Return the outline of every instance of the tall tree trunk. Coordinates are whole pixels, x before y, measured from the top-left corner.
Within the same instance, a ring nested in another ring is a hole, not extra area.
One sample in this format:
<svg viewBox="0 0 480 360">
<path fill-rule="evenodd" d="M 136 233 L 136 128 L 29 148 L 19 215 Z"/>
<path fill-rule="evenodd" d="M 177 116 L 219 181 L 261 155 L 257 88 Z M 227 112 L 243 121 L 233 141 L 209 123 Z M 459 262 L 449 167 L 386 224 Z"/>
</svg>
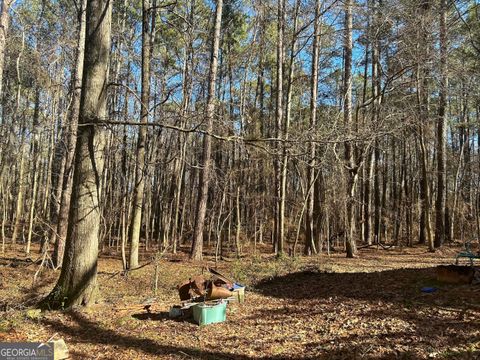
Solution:
<svg viewBox="0 0 480 360">
<path fill-rule="evenodd" d="M 190 0 L 189 7 L 187 11 L 189 20 L 187 26 L 186 33 L 187 43 L 185 47 L 182 80 L 182 99 L 181 124 L 182 127 L 186 125 L 186 120 L 191 99 L 192 89 L 192 76 L 191 72 L 194 67 L 193 46 L 194 38 L 193 31 L 194 27 L 196 3 L 195 0 Z M 179 222 L 180 218 L 180 205 L 183 188 L 185 168 L 185 162 L 188 142 L 189 138 L 188 134 L 180 134 L 178 147 L 179 154 L 176 160 L 175 169 L 178 169 L 171 180 L 175 182 L 175 189 L 173 215 L 172 230 L 172 252 L 177 253 L 177 246 L 180 241 L 180 226 Z"/>
<path fill-rule="evenodd" d="M 345 155 L 347 182 L 346 197 L 347 195 L 346 210 L 347 223 L 348 229 L 345 230 L 347 258 L 353 258 L 356 252 L 356 245 L 354 237 L 355 227 L 355 190 L 358 170 L 356 161 L 353 141 L 349 140 L 345 142 Z M 346 0 L 344 5 L 345 13 L 344 53 L 345 60 L 344 81 L 344 119 L 345 127 L 349 135 L 352 133 L 352 68 L 352 51 L 353 47 L 352 32 L 352 0 Z"/>
<path fill-rule="evenodd" d="M 425 62 L 418 62 L 416 69 L 416 85 L 417 89 L 416 93 L 418 110 L 419 123 L 418 127 L 420 155 L 419 158 L 421 168 L 420 173 L 421 177 L 420 182 L 420 242 L 426 242 L 430 251 L 434 252 L 434 240 L 432 234 L 431 219 L 430 215 L 431 211 L 431 195 L 429 183 L 428 169 L 429 157 L 426 140 L 426 130 L 428 125 L 429 115 L 429 103 L 428 82 L 429 72 Z M 417 32 L 418 41 L 416 50 L 419 57 L 424 59 L 428 59 L 430 50 L 423 33 Z M 419 30 L 424 28 L 427 20 L 427 14 L 430 10 L 431 4 L 429 0 L 427 0 L 419 4 L 420 18 L 420 25 Z"/>
<path fill-rule="evenodd" d="M 448 83 L 448 66 L 447 62 L 448 58 L 447 49 L 446 9 L 447 5 L 446 0 L 440 0 L 440 94 L 437 124 L 437 193 L 435 205 L 436 218 L 435 229 L 435 237 L 434 244 L 437 248 L 442 246 L 444 242 L 446 233 L 445 220 L 445 211 L 446 201 L 445 197 L 446 175 L 446 114 Z"/>
<path fill-rule="evenodd" d="M 39 173 L 40 169 L 39 168 L 40 154 L 38 134 L 39 117 L 40 109 L 40 88 L 37 87 L 35 97 L 34 111 L 33 118 L 33 129 L 31 151 L 31 157 L 33 160 L 32 177 L 31 188 L 32 186 L 29 214 L 29 224 L 28 231 L 26 248 L 25 250 L 26 254 L 30 254 L 31 243 L 34 225 L 34 219 L 38 185 Z"/>
<path fill-rule="evenodd" d="M 373 181 L 374 220 L 373 239 L 376 244 L 380 243 L 381 233 L 381 211 L 379 167 L 380 159 L 379 141 L 375 138 L 373 153 L 372 165 Z M 379 60 L 380 56 L 379 42 L 378 35 L 376 35 L 372 40 L 372 91 L 373 103 L 372 118 L 373 126 L 377 127 L 379 122 L 380 92 Z M 375 30 L 378 26 L 378 0 L 372 0 L 374 10 L 373 27 Z"/>
<path fill-rule="evenodd" d="M 130 270 L 139 266 L 139 250 L 140 234 L 142 219 L 142 212 L 144 193 L 146 171 L 145 162 L 145 151 L 147 130 L 145 126 L 140 126 L 138 135 L 136 159 L 136 168 L 134 184 L 134 190 L 131 223 L 129 237 L 130 245 L 129 266 Z M 150 95 L 150 70 L 151 54 L 152 48 L 150 27 L 151 15 L 151 7 L 150 0 L 142 0 L 142 70 L 141 101 L 141 117 L 140 122 L 143 124 L 148 124 Z"/>
<path fill-rule="evenodd" d="M 86 10 L 87 0 L 82 0 L 81 6 L 79 10 L 79 26 L 77 38 L 77 50 L 74 73 L 74 78 L 72 83 L 73 97 L 72 99 L 68 123 L 66 127 L 68 133 L 66 139 L 65 164 L 64 162 L 63 178 L 59 179 L 62 183 L 62 188 L 60 198 L 60 205 L 58 213 L 58 221 L 56 229 L 56 241 L 54 241 L 54 250 L 52 258 L 55 267 L 60 267 L 62 264 L 65 246 L 65 240 L 67 233 L 69 211 L 71 198 L 73 173 L 73 165 L 77 135 L 78 120 L 80 109 L 80 102 L 82 86 L 82 79 L 84 66 L 86 27 Z"/>
<path fill-rule="evenodd" d="M 314 224 L 315 192 L 316 188 L 314 185 L 316 181 L 315 176 L 316 168 L 316 147 L 314 142 L 309 142 L 309 161 L 307 179 L 307 192 L 308 196 L 307 201 L 305 242 L 305 248 L 304 253 L 307 254 L 316 253 L 315 242 L 316 237 Z M 316 127 L 318 87 L 318 73 L 320 41 L 320 25 L 319 21 L 322 1 L 316 0 L 315 5 L 314 31 L 312 59 L 310 90 L 310 129 L 311 133 L 315 133 Z"/>
<path fill-rule="evenodd" d="M 86 14 L 86 30 L 85 57 L 81 96 L 78 133 L 76 148 L 71 207 L 69 215 L 65 254 L 61 273 L 58 282 L 50 294 L 43 302 L 43 306 L 53 308 L 60 308 L 78 305 L 89 305 L 94 301 L 97 283 L 98 240 L 100 227 L 100 208 L 101 190 L 100 186 L 104 163 L 104 154 L 106 139 L 104 127 L 99 124 L 106 116 L 107 94 L 107 84 L 111 39 L 111 26 L 112 0 L 88 0 Z"/>
<path fill-rule="evenodd" d="M 25 136 L 26 130 L 25 119 L 22 119 L 21 134 L 19 155 L 20 157 L 19 171 L 18 188 L 16 206 L 14 227 L 11 241 L 13 245 L 15 245 L 22 227 L 24 204 L 24 186 L 25 154 Z M 22 42 L 21 49 L 17 57 L 16 62 L 17 87 L 15 113 L 15 118 L 19 117 L 20 111 L 20 105 L 22 86 L 20 68 L 20 63 L 25 47 L 25 33 L 23 30 L 22 35 Z"/>
<path fill-rule="evenodd" d="M 283 117 L 283 88 L 284 40 L 285 6 L 285 0 L 277 0 L 277 54 L 276 65 L 277 69 L 276 82 L 276 113 L 275 117 L 276 123 L 276 135 L 278 139 L 282 139 Z M 284 233 L 284 203 L 282 200 L 282 145 L 278 141 L 276 145 L 275 165 L 276 197 L 275 206 L 275 216 L 274 247 L 278 256 L 283 255 Z"/>
<path fill-rule="evenodd" d="M 203 235 L 208 196 L 208 191 L 212 169 L 211 160 L 211 154 L 212 140 L 210 134 L 205 134 L 203 141 L 202 166 L 200 174 L 194 231 L 192 246 L 190 256 L 191 260 L 201 260 L 203 255 Z M 217 0 L 215 19 L 215 23 L 213 35 L 213 41 L 211 55 L 209 76 L 207 102 L 205 118 L 207 126 L 207 132 L 210 133 L 213 131 L 213 123 L 215 112 L 215 102 L 216 84 L 220 38 L 220 34 L 222 22 L 223 0 Z"/>
<path fill-rule="evenodd" d="M 300 1 L 296 0 L 293 18 L 293 36 L 291 41 L 289 63 L 287 78 L 286 109 L 284 120 L 282 127 L 283 137 L 285 141 L 288 141 L 291 118 L 293 87 L 293 81 L 295 66 L 295 60 L 297 49 L 298 16 L 300 7 Z M 286 203 L 287 191 L 288 171 L 289 155 L 287 151 L 287 146 L 282 146 L 281 167 L 280 199 L 280 215 L 279 222 L 284 224 L 285 220 Z"/>
</svg>

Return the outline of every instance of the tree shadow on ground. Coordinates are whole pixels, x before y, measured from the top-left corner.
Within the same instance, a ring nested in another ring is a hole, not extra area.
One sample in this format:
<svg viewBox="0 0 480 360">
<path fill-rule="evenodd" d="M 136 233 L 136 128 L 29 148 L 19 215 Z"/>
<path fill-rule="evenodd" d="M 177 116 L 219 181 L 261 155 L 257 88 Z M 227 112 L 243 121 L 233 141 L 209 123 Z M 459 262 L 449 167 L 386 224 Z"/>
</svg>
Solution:
<svg viewBox="0 0 480 360">
<path fill-rule="evenodd" d="M 233 354 L 212 349 L 201 349 L 197 347 L 175 346 L 166 344 L 162 344 L 152 339 L 138 336 L 130 336 L 108 329 L 102 327 L 90 320 L 80 313 L 76 312 L 68 312 L 69 321 L 68 325 L 58 320 L 46 319 L 42 319 L 41 323 L 56 332 L 65 336 L 75 338 L 79 340 L 83 343 L 112 346 L 116 348 L 130 349 L 150 355 L 157 356 L 176 356 L 187 357 L 193 359 L 210 359 L 221 360 L 225 359 L 238 360 L 266 359 L 277 360 L 283 359 L 298 360 L 312 359 L 308 356 L 287 356 L 283 355 L 273 356 L 253 356 L 238 354 Z M 326 357 L 320 356 L 314 358 L 318 359 L 335 359 L 344 358 L 349 352 L 341 350 L 338 352 L 331 352 Z M 79 350 L 72 349 L 74 352 Z"/>
<path fill-rule="evenodd" d="M 441 283 L 436 280 L 435 267 L 422 269 L 404 269 L 390 270 L 368 273 L 326 273 L 311 271 L 298 272 L 263 280 L 256 284 L 255 290 L 263 295 L 284 300 L 285 308 L 273 309 L 260 309 L 250 315 L 251 319 L 268 316 L 272 327 L 286 321 L 286 317 L 308 316 L 320 319 L 338 321 L 336 311 L 346 311 L 341 317 L 345 322 L 352 318 L 360 319 L 367 326 L 375 326 L 379 323 L 386 323 L 392 327 L 396 324 L 408 324 L 408 330 L 402 332 L 391 328 L 384 333 L 380 333 L 380 339 L 383 335 L 388 341 L 407 346 L 413 337 L 451 348 L 460 346 L 467 347 L 479 341 L 478 331 L 480 323 L 479 315 L 480 311 L 480 285 L 450 285 Z M 360 343 L 366 348 L 377 345 L 370 334 L 361 337 L 355 336 L 343 338 L 342 341 Z M 438 290 L 432 293 L 422 293 L 421 288 L 434 285 Z M 469 358 L 470 353 L 457 354 L 451 358 Z M 472 356 L 479 356 L 478 351 Z"/>
<path fill-rule="evenodd" d="M 185 316 L 175 317 L 173 318 L 169 316 L 169 312 L 146 312 L 142 313 L 133 314 L 132 317 L 138 320 L 142 320 L 142 321 L 146 320 L 157 321 L 164 321 L 168 320 L 177 322 L 182 323 L 189 323 L 197 325 L 197 323 L 193 320 L 192 316 Z"/>
<path fill-rule="evenodd" d="M 169 320 L 169 313 L 167 312 L 146 312 L 142 313 L 133 314 L 132 317 L 138 320 L 151 320 L 156 321 Z"/>
<path fill-rule="evenodd" d="M 262 280 L 255 284 L 254 289 L 263 295 L 284 299 L 299 300 L 328 299 L 334 297 L 347 298 L 359 300 L 408 303 L 413 301 L 432 300 L 435 305 L 458 307 L 462 305 L 462 300 L 466 303 L 480 303 L 479 285 L 452 285 L 441 283 L 436 280 L 435 267 L 420 269 L 398 269 L 373 272 L 339 273 L 312 271 L 304 271 Z M 422 293 L 421 288 L 435 286 L 439 290 L 431 294 Z"/>
<path fill-rule="evenodd" d="M 91 321 L 81 314 L 76 312 L 69 312 L 69 319 L 73 325 L 63 323 L 55 320 L 43 319 L 42 323 L 50 327 L 53 331 L 80 339 L 84 342 L 101 345 L 113 346 L 126 349 L 133 349 L 137 351 L 156 356 L 168 355 L 175 356 L 183 353 L 193 358 L 214 359 L 239 359 L 237 360 L 250 359 L 246 356 L 238 356 L 207 350 L 203 351 L 198 349 L 180 346 L 164 345 L 152 339 L 135 336 L 128 336 L 112 330 L 104 328 Z"/>
<path fill-rule="evenodd" d="M 216 359 L 246 360 L 261 359 L 267 359 L 278 360 L 282 359 L 301 360 L 312 359 L 312 352 L 317 354 L 314 359 L 335 359 L 372 358 L 367 354 L 372 348 L 375 338 L 369 336 L 363 341 L 357 337 L 351 336 L 344 339 L 343 343 L 351 345 L 338 349 L 324 349 L 325 343 L 312 343 L 305 345 L 310 355 L 287 356 L 283 355 L 271 356 L 254 356 L 230 353 L 214 349 L 202 349 L 198 347 L 177 346 L 161 343 L 152 339 L 139 336 L 129 336 L 116 331 L 105 328 L 87 318 L 83 314 L 71 311 L 68 315 L 68 324 L 63 323 L 59 320 L 44 319 L 40 321 L 53 331 L 69 338 L 75 338 L 79 342 L 112 347 L 116 349 L 132 350 L 156 357 L 165 356 L 169 358 Z M 446 358 L 463 359 L 475 359 L 479 352 L 466 352 L 462 350 Z M 414 354 L 407 351 L 395 358 L 410 359 L 416 358 Z M 86 355 L 84 350 L 72 348 L 72 354 Z M 384 356 L 374 356 L 375 359 L 392 359 L 392 353 Z"/>
<path fill-rule="evenodd" d="M 248 352 L 237 354 L 229 352 L 239 352 L 238 343 L 233 337 L 234 332 L 220 332 L 217 336 L 218 343 L 211 347 L 203 347 L 197 344 L 178 344 L 168 338 L 160 338 L 136 332 L 139 335 L 126 334 L 124 330 L 111 328 L 96 322 L 80 312 L 68 312 L 66 321 L 54 317 L 40 319 L 41 323 L 52 331 L 78 342 L 110 347 L 127 352 L 131 351 L 153 357 L 176 358 L 249 360 L 254 359 L 290 359 L 294 360 L 317 359 L 344 359 L 365 358 L 385 359 L 396 358 L 411 359 L 418 358 L 419 354 L 427 354 L 438 346 L 444 350 L 457 347 L 458 351 L 451 354 L 442 354 L 448 359 L 474 359 L 478 357 L 477 349 L 467 352 L 469 345 L 478 341 L 478 321 L 471 318 L 473 310 L 468 309 L 468 303 L 478 304 L 478 287 L 441 285 L 436 282 L 434 268 L 390 270 L 374 273 L 323 273 L 307 271 L 277 277 L 257 283 L 255 290 L 271 297 L 283 299 L 280 303 L 273 304 L 271 310 L 255 303 L 248 313 L 237 318 L 238 324 L 232 327 L 249 327 L 259 318 L 265 319 L 262 329 L 280 329 L 287 323 L 302 319 L 320 324 L 314 331 L 327 331 L 332 323 L 337 325 L 332 332 L 307 340 L 302 353 L 294 354 L 265 355 L 260 352 L 255 355 Z M 183 334 L 189 334 L 193 337 L 202 336 L 195 325 L 169 322 L 166 311 L 159 314 L 136 314 L 132 316 L 138 320 L 156 320 L 158 325 L 148 325 L 149 329 L 175 326 Z M 359 320 L 340 334 L 337 329 L 349 320 L 350 313 Z M 438 293 L 425 294 L 420 291 L 421 286 L 439 286 Z M 408 327 L 396 328 L 387 319 L 395 319 L 408 323 Z M 365 331 L 358 333 L 349 331 L 358 325 L 365 325 Z M 73 351 L 85 352 L 84 346 L 77 349 L 73 346 Z M 440 307 L 447 308 L 447 314 L 438 312 Z M 378 327 L 379 321 L 386 322 L 386 327 Z M 392 348 L 398 344 L 399 350 Z M 385 346 L 386 350 L 378 349 Z"/>
</svg>

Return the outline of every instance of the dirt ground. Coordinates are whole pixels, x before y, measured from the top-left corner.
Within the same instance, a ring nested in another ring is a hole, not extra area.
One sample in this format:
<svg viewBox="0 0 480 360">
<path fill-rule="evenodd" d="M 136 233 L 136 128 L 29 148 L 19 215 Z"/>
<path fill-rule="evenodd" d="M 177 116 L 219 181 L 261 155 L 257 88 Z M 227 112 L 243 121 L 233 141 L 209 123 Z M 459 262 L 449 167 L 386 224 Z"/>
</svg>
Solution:
<svg viewBox="0 0 480 360">
<path fill-rule="evenodd" d="M 451 263 L 458 249 L 447 249 L 431 254 L 425 248 L 381 250 L 364 248 L 356 259 L 346 259 L 342 253 L 306 258 L 284 258 L 279 260 L 267 255 L 246 257 L 240 260 L 230 259 L 218 263 L 218 270 L 247 285 L 246 303 L 228 305 L 226 323 L 200 327 L 189 321 L 168 319 L 169 307 L 179 302 L 176 287 L 178 283 L 201 272 L 203 265 L 215 265 L 210 257 L 203 263 L 188 263 L 184 254 L 166 256 L 160 261 L 158 291 L 152 313 L 146 313 L 139 304 L 153 296 L 154 265 L 149 265 L 124 277 L 120 272 L 121 264 L 115 251 L 101 257 L 99 264 L 99 302 L 91 308 L 39 313 L 27 307 L 48 293 L 60 272 L 42 268 L 34 285 L 32 281 L 39 265 L 26 261 L 10 252 L 0 259 L 0 341 L 45 341 L 51 338 L 63 338 L 66 342 L 72 359 L 354 359 L 480 359 L 480 285 L 447 285 L 436 282 L 435 271 L 437 265 Z M 435 293 L 422 293 L 421 287 L 432 286 L 438 289 Z"/>
</svg>

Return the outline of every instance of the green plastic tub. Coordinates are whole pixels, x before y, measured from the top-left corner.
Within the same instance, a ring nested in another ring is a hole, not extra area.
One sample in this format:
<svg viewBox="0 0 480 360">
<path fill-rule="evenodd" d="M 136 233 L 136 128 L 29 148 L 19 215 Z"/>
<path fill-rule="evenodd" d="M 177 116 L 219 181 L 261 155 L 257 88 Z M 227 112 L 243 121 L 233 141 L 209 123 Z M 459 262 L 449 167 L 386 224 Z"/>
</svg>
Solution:
<svg viewBox="0 0 480 360">
<path fill-rule="evenodd" d="M 221 301 L 217 302 L 199 303 L 193 307 L 193 316 L 195 321 L 200 325 L 205 325 L 215 323 L 224 322 L 226 319 L 226 311 L 227 301 Z"/>
</svg>

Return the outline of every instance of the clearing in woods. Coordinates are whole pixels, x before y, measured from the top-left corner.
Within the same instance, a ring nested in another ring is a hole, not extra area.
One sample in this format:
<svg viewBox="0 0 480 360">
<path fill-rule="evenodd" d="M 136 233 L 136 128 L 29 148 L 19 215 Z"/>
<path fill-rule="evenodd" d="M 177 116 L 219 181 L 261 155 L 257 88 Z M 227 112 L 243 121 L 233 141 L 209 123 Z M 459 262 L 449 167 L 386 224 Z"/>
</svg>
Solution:
<svg viewBox="0 0 480 360">
<path fill-rule="evenodd" d="M 159 291 L 150 314 L 137 305 L 152 295 L 154 265 L 147 266 L 124 277 L 119 272 L 118 254 L 104 255 L 99 260 L 99 303 L 87 309 L 39 313 L 27 309 L 28 305 L 48 293 L 60 272 L 43 269 L 32 287 L 32 279 L 39 265 L 15 259 L 14 253 L 7 253 L 0 262 L 0 341 L 44 341 L 54 336 L 65 339 L 72 359 L 335 359 L 387 359 L 391 358 L 414 359 L 431 358 L 480 359 L 480 287 L 469 285 L 445 285 L 435 281 L 435 265 L 451 263 L 456 250 L 448 248 L 431 255 L 423 248 L 388 250 L 363 249 L 357 259 L 345 259 L 343 253 L 306 258 L 285 258 L 278 260 L 270 256 L 259 256 L 218 262 L 218 270 L 249 286 L 245 304 L 229 304 L 226 323 L 199 327 L 191 322 L 169 319 L 168 312 L 171 305 L 179 302 L 176 287 L 181 281 L 200 273 L 203 265 L 214 263 L 211 257 L 201 264 L 186 261 L 186 254 L 167 255 L 160 261 Z M 427 286 L 439 288 L 435 293 L 422 293 L 421 288 Z"/>
</svg>

